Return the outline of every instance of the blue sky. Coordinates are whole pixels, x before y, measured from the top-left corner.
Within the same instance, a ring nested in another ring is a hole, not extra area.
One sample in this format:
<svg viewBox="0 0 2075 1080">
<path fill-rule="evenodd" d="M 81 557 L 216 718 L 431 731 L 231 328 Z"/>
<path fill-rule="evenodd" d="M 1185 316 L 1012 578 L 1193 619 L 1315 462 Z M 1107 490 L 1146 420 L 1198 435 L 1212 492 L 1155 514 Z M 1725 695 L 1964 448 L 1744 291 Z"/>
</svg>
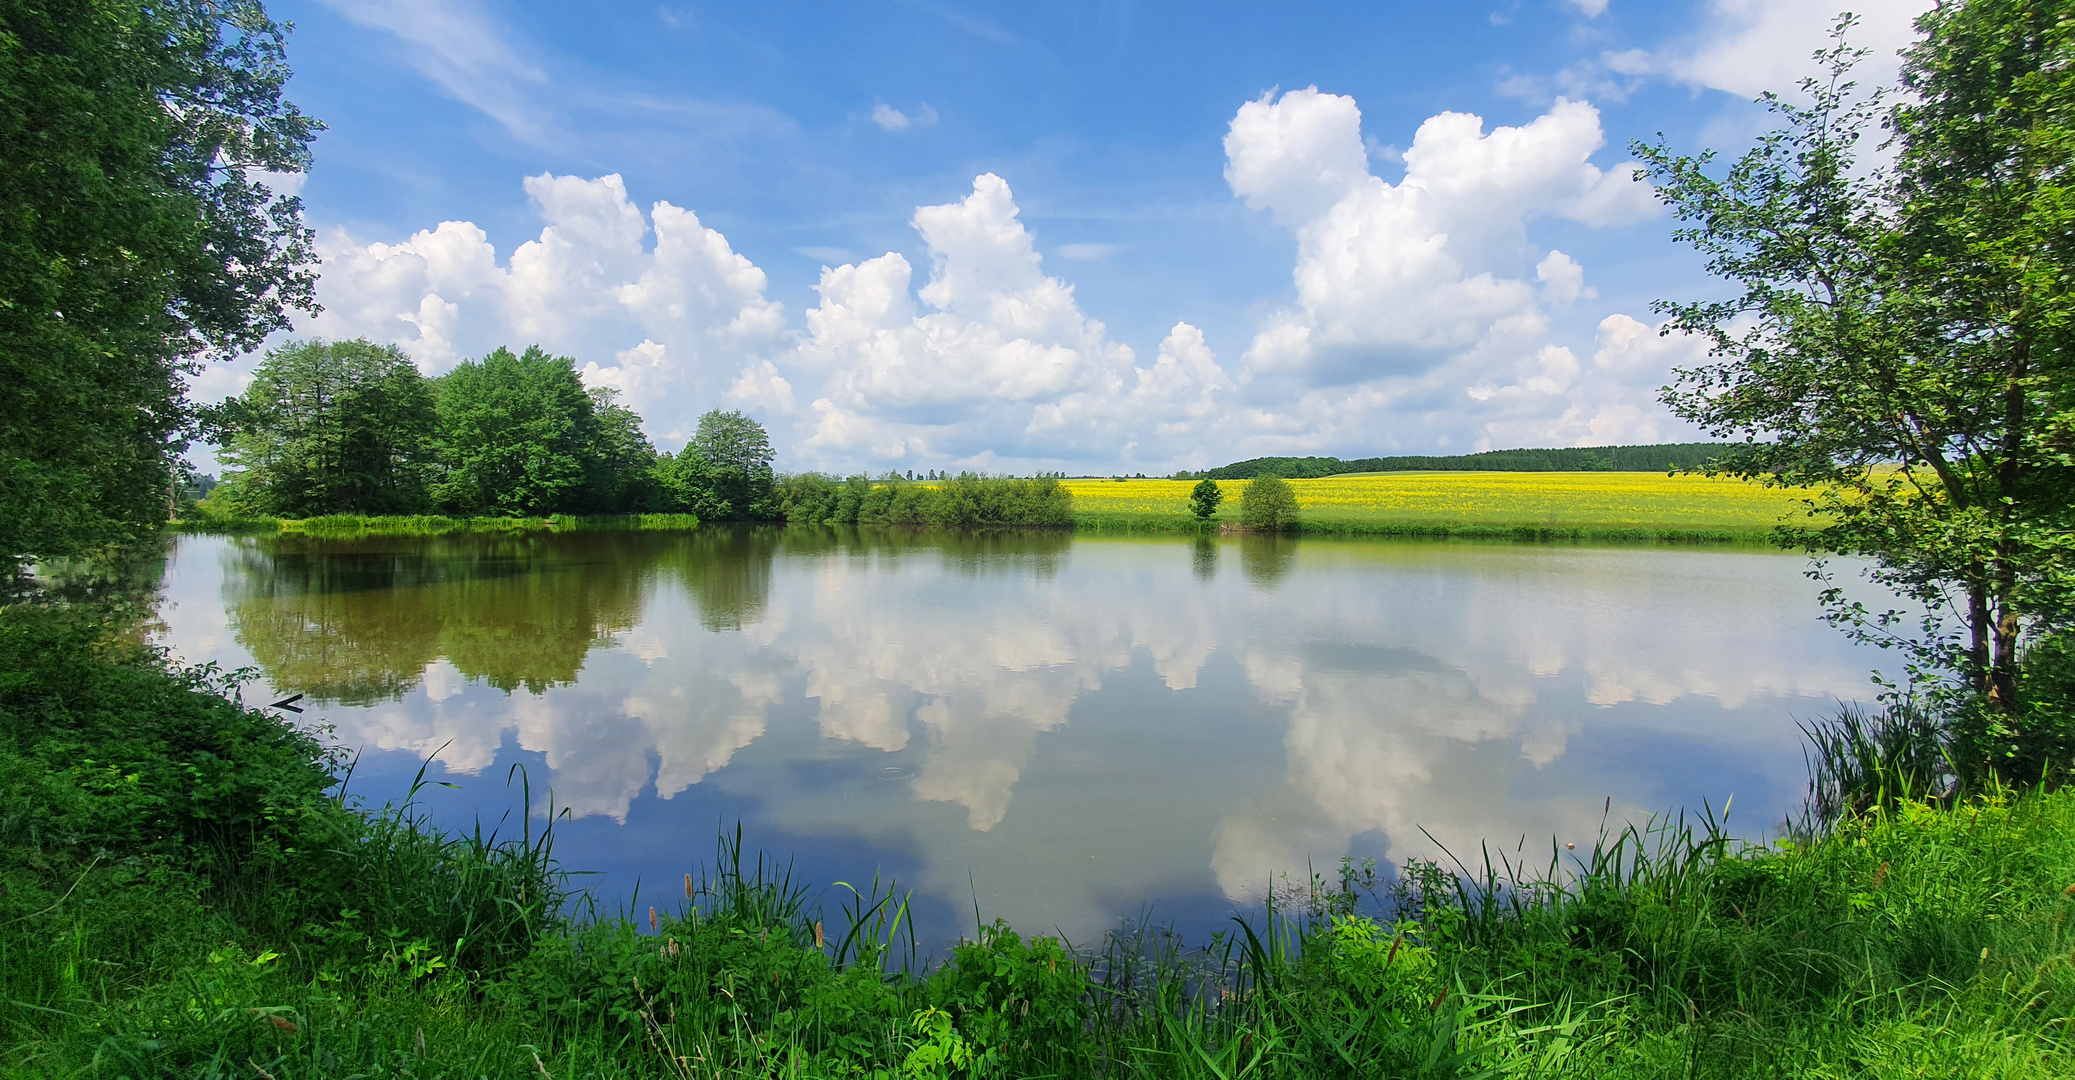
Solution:
<svg viewBox="0 0 2075 1080">
<path fill-rule="evenodd" d="M 744 408 L 771 427 L 785 467 L 1169 472 L 1264 453 L 1378 453 L 1650 441 L 1692 434 L 1655 404 L 1653 390 L 1693 348 L 1655 335 L 1649 301 L 1716 290 L 1624 167 L 1628 140 L 1666 134 L 1680 148 L 1741 147 L 1764 121 L 1749 97 L 1798 79 L 1830 20 L 1823 5 L 1789 0 L 1524 0 L 1493 4 L 516 4 L 298 0 L 272 6 L 292 22 L 293 99 L 328 125 L 300 191 L 324 252 L 321 316 L 297 332 L 396 341 L 432 373 L 500 344 L 539 343 L 577 358 L 591 384 L 619 386 L 661 447 L 676 447 L 706 408 Z M 1889 76 L 1918 2 L 1859 5 L 1874 78 Z M 251 358 L 202 375 L 198 397 L 237 391 Z"/>
</svg>

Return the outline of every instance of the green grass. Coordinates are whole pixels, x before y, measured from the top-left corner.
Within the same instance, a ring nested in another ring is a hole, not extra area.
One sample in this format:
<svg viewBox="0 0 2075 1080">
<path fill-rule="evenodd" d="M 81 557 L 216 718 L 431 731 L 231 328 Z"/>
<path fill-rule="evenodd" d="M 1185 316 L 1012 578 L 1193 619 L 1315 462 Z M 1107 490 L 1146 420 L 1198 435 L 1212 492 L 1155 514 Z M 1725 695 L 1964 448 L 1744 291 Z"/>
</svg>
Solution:
<svg viewBox="0 0 2075 1080">
<path fill-rule="evenodd" d="M 1740 845 L 1710 818 L 1609 835 L 1587 852 L 1552 849 L 1530 869 L 1511 856 L 1465 853 L 1465 865 L 1411 864 L 1390 880 L 1361 865 L 1295 885 L 1209 942 L 1185 943 L 1149 924 L 1078 944 L 985 924 L 936 965 L 919 964 L 901 890 L 887 881 L 819 893 L 733 832 L 656 907 L 615 916 L 570 898 L 549 830 L 527 821 L 523 786 L 503 827 L 442 834 L 411 807 L 369 810 L 335 796 L 336 761 L 314 740 L 229 701 L 215 672 L 171 670 L 84 610 L 0 609 L 0 1075 L 263 1077 L 1151 1076 L 1168 1077 L 2045 1077 L 2075 1074 L 2067 1030 L 2075 1005 L 2075 791 L 1989 794 L 1956 804 L 1883 800 L 1798 844 Z"/>
<path fill-rule="evenodd" d="M 482 516 L 463 518 L 434 515 L 373 516 L 340 514 L 301 519 L 249 518 L 228 517 L 201 511 L 176 519 L 171 526 L 178 531 L 205 532 L 274 532 L 332 538 L 423 536 L 440 536 L 466 533 L 501 534 L 589 529 L 648 531 L 682 531 L 698 527 L 698 517 L 690 514 L 556 515 L 546 518 Z"/>
</svg>

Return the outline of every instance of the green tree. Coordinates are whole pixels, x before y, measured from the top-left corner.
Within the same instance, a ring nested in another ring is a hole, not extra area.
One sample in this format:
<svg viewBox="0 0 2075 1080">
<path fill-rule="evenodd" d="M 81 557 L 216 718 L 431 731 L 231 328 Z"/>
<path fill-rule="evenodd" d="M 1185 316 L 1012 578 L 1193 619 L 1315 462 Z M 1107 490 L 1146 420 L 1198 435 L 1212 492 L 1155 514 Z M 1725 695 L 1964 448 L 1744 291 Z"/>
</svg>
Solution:
<svg viewBox="0 0 2075 1080">
<path fill-rule="evenodd" d="M 1206 478 L 1198 482 L 1192 490 L 1189 499 L 1190 510 L 1200 520 L 1207 521 L 1214 515 L 1223 499 L 1222 490 L 1216 482 Z"/>
<path fill-rule="evenodd" d="M 242 512 L 297 517 L 329 513 L 416 513 L 425 509 L 435 421 L 433 394 L 409 357 L 398 347 L 359 340 L 294 342 L 267 353 L 246 392 L 219 411 L 220 426 L 231 431 L 222 458 L 238 472 L 229 482 L 231 504 Z"/>
<path fill-rule="evenodd" d="M 593 459 L 599 439 L 597 417 L 571 358 L 551 355 L 536 345 L 516 356 L 502 346 L 479 361 L 467 362 L 435 381 L 439 427 L 438 442 L 441 475 L 434 485 L 434 502 L 453 512 L 489 512 L 513 515 L 542 515 L 580 508 L 594 472 Z"/>
<path fill-rule="evenodd" d="M 659 459 L 656 478 L 673 508 L 688 511 L 708 520 L 747 519 L 775 512 L 770 502 L 774 487 L 773 463 L 775 455 L 763 426 L 740 412 L 715 410 L 703 414 L 695 433 L 682 452 Z"/>
<path fill-rule="evenodd" d="M 314 310 L 314 254 L 298 200 L 269 189 L 263 174 L 305 172 L 316 124 L 283 98 L 285 31 L 253 0 L 0 0 L 0 277 L 0 435 L 0 557 L 62 554 L 145 534 L 165 521 L 177 456 L 190 423 L 182 378 L 208 359 L 239 355 L 287 325 L 290 309 Z"/>
<path fill-rule="evenodd" d="M 1249 481 L 1241 492 L 1240 522 L 1244 528 L 1266 532 L 1293 531 L 1299 524 L 1299 511 L 1293 489 L 1287 481 L 1271 473 L 1264 473 Z"/>
<path fill-rule="evenodd" d="M 2019 725 L 2018 662 L 2026 636 L 2070 625 L 2075 432 L 2070 330 L 2075 313 L 2075 190 L 2067 186 L 2075 135 L 2075 28 L 2059 5 L 1973 0 L 1941 6 L 1918 20 L 1923 37 L 1905 56 L 1906 100 L 1891 106 L 1854 88 L 1847 75 L 1860 54 L 1839 42 L 1823 55 L 1828 77 L 1804 83 L 1809 105 L 1762 98 L 1786 123 L 1717 177 L 1709 154 L 1679 157 L 1663 145 L 1635 147 L 1682 226 L 1676 235 L 1706 255 L 1711 272 L 1739 286 L 1740 296 L 1698 303 L 1660 303 L 1672 329 L 1701 335 L 1713 349 L 1710 362 L 1679 372 L 1665 402 L 1712 433 L 1746 440 L 1724 454 L 1715 469 L 1777 485 L 1814 485 L 1819 516 L 1791 537 L 1813 550 L 1871 557 L 1877 578 L 1929 612 L 1914 628 L 1897 612 L 1872 612 L 1829 589 L 1833 622 L 1912 652 L 1911 677 L 1921 684 L 1950 679 L 1982 708 L 1966 749 L 1976 765 L 2036 779 L 2041 760 Z M 1888 172 L 1859 167 L 1860 138 L 1880 119 L 1893 131 L 1896 159 Z"/>
<path fill-rule="evenodd" d="M 656 497 L 653 480 L 657 454 L 643 431 L 641 417 L 618 401 L 618 391 L 608 386 L 588 390 L 596 423 L 594 442 L 589 455 L 590 474 L 586 484 L 586 508 L 597 513 L 627 513 L 649 509 Z"/>
</svg>

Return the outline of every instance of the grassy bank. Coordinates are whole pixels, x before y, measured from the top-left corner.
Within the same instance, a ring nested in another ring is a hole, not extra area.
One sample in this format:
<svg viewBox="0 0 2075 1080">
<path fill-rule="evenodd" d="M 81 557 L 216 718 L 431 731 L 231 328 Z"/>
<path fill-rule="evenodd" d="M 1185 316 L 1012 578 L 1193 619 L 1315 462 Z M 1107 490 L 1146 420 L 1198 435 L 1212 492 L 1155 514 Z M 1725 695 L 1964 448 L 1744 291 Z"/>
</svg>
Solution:
<svg viewBox="0 0 2075 1080">
<path fill-rule="evenodd" d="M 1999 794 L 1950 807 L 1916 802 L 1850 818 L 1805 845 L 1741 846 L 1706 826 L 1610 836 L 1593 851 L 1551 852 L 1544 868 L 1462 874 L 1414 863 L 1390 881 L 1355 866 L 1296 890 L 1209 943 L 1185 943 L 1151 928 L 1073 944 L 987 925 L 934 966 L 903 967 L 912 950 L 897 889 L 814 891 L 730 838 L 657 909 L 618 919 L 569 902 L 550 834 L 515 817 L 499 832 L 440 833 L 407 810 L 358 809 L 330 795 L 338 765 L 318 742 L 230 701 L 211 672 L 173 672 L 83 615 L 14 608 L 0 616 L 0 1074 L 30 1076 L 904 1076 L 1607 1076 L 2059 1076 L 2075 1069 L 2065 1027 L 2075 1011 L 2075 793 Z"/>
<path fill-rule="evenodd" d="M 339 538 L 395 536 L 439 536 L 469 533 L 496 534 L 593 529 L 652 531 L 676 531 L 697 527 L 698 517 L 688 514 L 641 514 L 590 516 L 560 515 L 544 518 L 504 517 L 459 518 L 436 515 L 373 516 L 341 514 L 301 519 L 226 516 L 205 510 L 186 514 L 170 523 L 176 531 L 251 533 L 269 532 Z"/>
<path fill-rule="evenodd" d="M 1798 494 L 1727 479 L 1650 473 L 1438 472 L 1378 474 L 1290 480 L 1299 502 L 1303 533 L 1331 535 L 1384 535 L 1542 540 L 1590 540 L 1727 542 L 1763 540 L 1776 525 L 1802 512 Z M 1064 482 L 1073 495 L 1077 528 L 1092 531 L 1196 532 L 1236 522 L 1243 480 L 1217 481 L 1226 498 L 1208 526 L 1189 514 L 1187 501 L 1193 480 L 1076 480 Z"/>
</svg>

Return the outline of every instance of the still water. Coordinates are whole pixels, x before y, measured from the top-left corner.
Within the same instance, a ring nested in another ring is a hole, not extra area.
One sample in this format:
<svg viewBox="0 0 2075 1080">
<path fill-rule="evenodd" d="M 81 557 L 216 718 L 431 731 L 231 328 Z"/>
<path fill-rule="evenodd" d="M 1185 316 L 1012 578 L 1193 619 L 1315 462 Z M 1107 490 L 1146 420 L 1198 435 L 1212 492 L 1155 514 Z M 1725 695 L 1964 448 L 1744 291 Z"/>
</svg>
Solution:
<svg viewBox="0 0 2075 1080">
<path fill-rule="evenodd" d="M 421 797 L 448 826 L 520 813 L 515 765 L 532 781 L 535 813 L 566 811 L 557 851 L 610 906 L 662 895 L 712 849 L 718 827 L 740 820 L 752 845 L 797 857 L 799 871 L 819 885 L 892 874 L 913 891 L 925 937 L 939 942 L 981 914 L 1085 940 L 1142 911 L 1185 925 L 1217 922 L 1277 878 L 1369 855 L 1381 862 L 1592 838 L 1602 821 L 1730 801 L 1738 832 L 1760 835 L 1799 803 L 1806 781 L 1796 722 L 1869 695 L 1875 657 L 1821 623 L 1801 557 L 1758 551 L 1265 539 L 1100 539 L 1059 534 L 921 535 L 875 530 L 709 528 L 689 534 L 617 533 L 342 541 L 286 537 L 181 537 L 165 573 L 162 640 L 184 660 L 258 669 L 247 702 L 304 693 L 302 717 L 361 753 L 352 787 L 374 803 L 400 797 L 422 765 L 434 786 Z"/>
</svg>

